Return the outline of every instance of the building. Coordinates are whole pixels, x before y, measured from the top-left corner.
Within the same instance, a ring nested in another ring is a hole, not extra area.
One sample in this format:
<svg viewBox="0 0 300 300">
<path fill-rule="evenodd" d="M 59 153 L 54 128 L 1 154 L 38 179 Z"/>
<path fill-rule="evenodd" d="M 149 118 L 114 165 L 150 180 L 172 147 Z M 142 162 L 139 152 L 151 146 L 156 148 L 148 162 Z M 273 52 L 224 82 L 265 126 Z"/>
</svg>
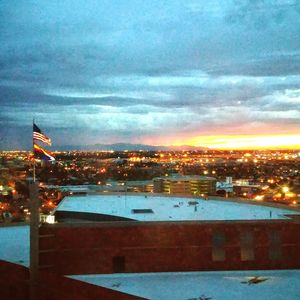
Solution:
<svg viewBox="0 0 300 300">
<path fill-rule="evenodd" d="M 129 193 L 108 194 L 107 193 L 100 195 L 74 196 L 66 196 L 60 203 L 54 212 L 55 218 L 58 222 L 68 223 L 76 221 L 92 221 L 96 222 L 111 221 L 135 221 L 158 222 L 165 221 L 205 221 L 238 220 L 268 220 L 283 219 L 281 217 L 294 213 L 286 209 L 275 208 L 270 206 L 255 205 L 257 202 L 242 202 L 220 201 L 211 199 L 207 200 L 192 196 L 189 197 L 185 196 L 161 195 Z"/>
<path fill-rule="evenodd" d="M 154 189 L 154 193 L 178 194 L 189 195 L 200 195 L 204 196 L 211 195 L 215 195 L 216 191 L 216 179 L 212 177 L 193 175 L 195 176 L 181 176 L 161 177 L 153 179 Z"/>
<path fill-rule="evenodd" d="M 276 299 L 296 299 L 300 292 L 299 283 L 300 258 L 298 254 L 300 247 L 300 234 L 299 209 L 292 207 L 282 207 L 269 204 L 255 204 L 249 201 L 205 200 L 198 197 L 182 197 L 170 195 L 132 194 L 119 193 L 114 195 L 97 195 L 66 197 L 56 210 L 62 213 L 71 212 L 82 212 L 97 215 L 109 215 L 132 219 L 118 222 L 86 222 L 72 221 L 53 224 L 42 224 L 39 229 L 39 299 L 43 300 L 50 299 L 82 300 L 111 299 L 164 299 L 168 300 L 197 299 Z M 0 228 L 0 259 L 23 265 L 23 267 L 0 261 L 0 275 L 1 299 L 30 299 L 23 294 L 28 293 L 28 252 L 29 236 L 28 227 L 22 226 Z"/>
<path fill-rule="evenodd" d="M 232 177 L 226 177 L 226 181 L 225 182 L 223 181 L 217 182 L 216 185 L 217 194 L 219 193 L 220 195 L 220 192 L 223 193 L 224 197 L 226 195 L 228 195 L 228 193 L 232 193 L 233 192 L 233 188 Z"/>
<path fill-rule="evenodd" d="M 236 196 L 243 197 L 252 198 L 260 192 L 261 192 L 261 186 L 259 185 L 248 185 L 244 184 L 240 185 L 235 184 L 234 186 L 233 184 L 233 192 L 234 192 Z"/>
</svg>

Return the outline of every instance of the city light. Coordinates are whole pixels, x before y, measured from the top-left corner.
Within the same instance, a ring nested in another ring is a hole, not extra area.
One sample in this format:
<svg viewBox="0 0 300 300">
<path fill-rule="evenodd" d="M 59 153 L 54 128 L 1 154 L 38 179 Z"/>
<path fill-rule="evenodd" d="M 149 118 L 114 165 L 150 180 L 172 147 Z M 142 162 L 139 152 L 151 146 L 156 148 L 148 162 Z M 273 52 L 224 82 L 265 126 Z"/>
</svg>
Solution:
<svg viewBox="0 0 300 300">
<path fill-rule="evenodd" d="M 75 195 L 79 193 L 85 193 L 89 190 L 94 193 L 103 192 L 119 192 L 124 191 L 125 183 L 127 192 L 154 192 L 154 178 L 161 177 L 171 181 L 177 176 L 185 175 L 215 178 L 216 182 L 216 195 L 228 198 L 232 197 L 245 198 L 255 201 L 274 202 L 289 205 L 294 201 L 300 200 L 300 193 L 299 159 L 297 150 L 254 150 L 201 150 L 199 151 L 167 151 L 147 152 L 133 151 L 112 153 L 108 151 L 85 152 L 77 151 L 59 153 L 61 164 L 47 166 L 47 172 L 44 177 L 38 178 L 42 201 L 41 206 L 42 212 L 46 215 L 50 213 L 65 195 Z M 16 215 L 22 215 L 23 220 L 27 218 L 27 212 L 23 209 L 28 209 L 28 187 L 26 188 L 26 178 L 32 178 L 32 164 L 30 160 L 16 158 L 26 158 L 29 153 L 15 152 L 0 152 L 7 169 L 15 170 L 19 167 L 23 170 L 15 174 L 15 178 L 11 177 L 9 172 L 2 174 L 3 179 L 0 183 L 0 197 L 8 203 L 4 208 L 13 212 L 16 208 Z M 69 185 L 77 187 L 66 190 L 59 191 L 59 187 Z M 45 166 L 37 164 L 37 175 L 41 174 Z M 189 194 L 198 196 L 200 192 L 194 188 Z M 185 185 L 177 182 L 177 192 Z M 189 188 L 183 190 L 186 194 Z M 9 204 L 14 202 L 14 206 Z M 18 207 L 23 207 L 19 211 Z"/>
<path fill-rule="evenodd" d="M 289 192 L 289 188 L 286 186 L 285 185 L 282 189 L 283 193 L 288 193 Z"/>
</svg>

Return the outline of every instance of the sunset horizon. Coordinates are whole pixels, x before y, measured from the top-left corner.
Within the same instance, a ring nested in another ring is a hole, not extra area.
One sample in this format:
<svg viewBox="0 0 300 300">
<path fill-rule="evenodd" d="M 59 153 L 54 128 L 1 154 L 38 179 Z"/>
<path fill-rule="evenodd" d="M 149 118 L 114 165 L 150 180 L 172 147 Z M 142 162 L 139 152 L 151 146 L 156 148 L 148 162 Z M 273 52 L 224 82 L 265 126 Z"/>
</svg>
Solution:
<svg viewBox="0 0 300 300">
<path fill-rule="evenodd" d="M 136 150 L 139 150 L 138 145 L 169 148 L 176 147 L 181 148 L 185 146 L 190 147 L 207 149 L 208 150 L 300 150 L 300 135 L 276 135 L 278 134 L 269 135 L 263 134 L 265 135 L 216 135 L 198 136 L 186 138 L 182 137 L 182 139 L 178 140 L 164 142 L 162 141 L 148 140 L 144 141 L 140 139 L 137 141 L 120 140 L 109 142 L 94 141 L 94 143 L 63 143 L 58 145 L 55 140 L 51 148 L 55 151 L 61 149 L 66 149 L 64 150 L 79 148 L 76 150 L 86 150 L 93 146 L 100 146 L 96 149 L 90 148 L 91 152 L 93 150 L 101 150 L 101 145 L 107 146 L 112 145 L 136 145 Z M 24 151 L 30 151 L 30 147 L 21 147 L 17 146 L 15 147 L 9 147 L 1 149 L 0 150 L 7 151 Z"/>
<path fill-rule="evenodd" d="M 300 149 L 300 135 L 219 135 L 215 136 L 205 136 L 197 138 L 193 138 L 188 144 L 196 146 L 202 146 L 215 149 L 224 149 L 228 150 L 233 149 L 250 149 L 248 150 L 262 149 L 266 150 L 271 149 Z M 196 141 L 199 139 L 199 142 Z"/>
</svg>

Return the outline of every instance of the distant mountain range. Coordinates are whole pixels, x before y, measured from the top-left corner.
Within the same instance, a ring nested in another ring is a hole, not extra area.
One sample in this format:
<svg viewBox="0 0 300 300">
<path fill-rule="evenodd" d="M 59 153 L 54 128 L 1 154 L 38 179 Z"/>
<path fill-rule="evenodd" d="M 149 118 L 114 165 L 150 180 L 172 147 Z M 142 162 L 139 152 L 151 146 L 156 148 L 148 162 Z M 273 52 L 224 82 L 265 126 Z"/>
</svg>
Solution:
<svg viewBox="0 0 300 300">
<path fill-rule="evenodd" d="M 105 144 L 83 145 L 67 145 L 55 147 L 56 150 L 65 151 L 81 150 L 84 151 L 98 151 L 102 150 L 107 151 L 126 151 L 124 150 L 133 151 L 140 151 L 138 150 L 147 151 L 180 151 L 187 150 L 185 151 L 202 150 L 206 150 L 209 148 L 201 147 L 197 147 L 188 145 L 176 146 L 157 146 L 141 144 L 120 143 L 116 143 L 114 144 Z"/>
</svg>

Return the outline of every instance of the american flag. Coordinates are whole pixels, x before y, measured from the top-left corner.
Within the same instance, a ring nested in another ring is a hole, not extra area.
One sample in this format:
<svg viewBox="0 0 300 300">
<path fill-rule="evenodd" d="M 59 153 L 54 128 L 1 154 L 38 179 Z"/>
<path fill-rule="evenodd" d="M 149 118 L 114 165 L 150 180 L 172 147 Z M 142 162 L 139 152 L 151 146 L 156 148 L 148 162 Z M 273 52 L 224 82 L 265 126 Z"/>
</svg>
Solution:
<svg viewBox="0 0 300 300">
<path fill-rule="evenodd" d="M 37 125 L 33 123 L 33 140 L 36 141 L 40 141 L 46 144 L 51 145 L 51 139 L 49 138 L 45 135 L 44 135 Z"/>
</svg>

